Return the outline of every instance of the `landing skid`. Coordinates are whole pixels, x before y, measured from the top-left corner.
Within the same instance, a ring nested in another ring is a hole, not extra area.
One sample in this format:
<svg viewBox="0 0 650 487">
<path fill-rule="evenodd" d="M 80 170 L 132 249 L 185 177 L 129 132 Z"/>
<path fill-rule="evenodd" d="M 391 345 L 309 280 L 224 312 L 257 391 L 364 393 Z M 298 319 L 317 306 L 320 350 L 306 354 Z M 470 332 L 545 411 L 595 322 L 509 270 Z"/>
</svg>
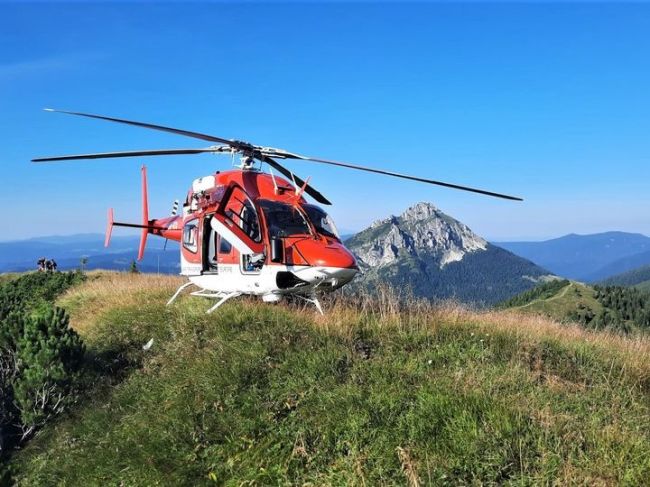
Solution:
<svg viewBox="0 0 650 487">
<path fill-rule="evenodd" d="M 201 288 L 199 290 L 189 293 L 193 296 L 204 297 L 212 299 L 219 299 L 217 303 L 207 310 L 207 314 L 212 313 L 227 301 L 233 298 L 243 295 L 245 293 L 239 292 L 229 292 L 231 293 L 209 291 Z M 293 296 L 309 303 L 313 304 L 321 315 L 325 315 L 319 300 L 313 295 L 309 297 L 297 294 Z M 188 282 L 180 286 L 167 303 L 167 306 L 171 305 L 185 289 L 196 284 Z"/>
<path fill-rule="evenodd" d="M 211 296 L 205 295 L 207 294 L 202 294 L 192 293 L 192 295 L 211 297 L 217 298 L 221 296 L 220 300 L 205 313 L 209 314 L 214 311 L 227 301 L 232 298 L 242 295 L 242 293 L 238 292 L 234 292 L 225 295 L 221 294 L 215 293 Z"/>
<path fill-rule="evenodd" d="M 207 310 L 207 314 L 211 313 L 214 311 L 230 299 L 244 294 L 240 292 L 222 293 L 224 292 L 214 292 L 203 289 L 198 289 L 200 290 L 189 293 L 194 296 L 204 297 L 214 299 L 220 299 L 217 303 Z M 167 306 L 171 305 L 186 288 L 195 284 L 191 282 L 187 282 L 180 286 L 167 303 Z"/>
</svg>

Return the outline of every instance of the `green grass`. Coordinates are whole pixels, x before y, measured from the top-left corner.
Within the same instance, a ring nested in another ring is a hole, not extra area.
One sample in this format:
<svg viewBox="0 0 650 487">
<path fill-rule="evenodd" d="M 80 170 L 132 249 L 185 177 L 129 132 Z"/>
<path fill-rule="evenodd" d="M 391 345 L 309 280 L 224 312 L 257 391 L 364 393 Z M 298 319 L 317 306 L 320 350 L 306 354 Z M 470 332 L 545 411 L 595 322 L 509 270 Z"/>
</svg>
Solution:
<svg viewBox="0 0 650 487">
<path fill-rule="evenodd" d="M 0 285 L 1 285 L 14 280 L 18 278 L 22 274 L 16 273 L 0 273 Z"/>
<path fill-rule="evenodd" d="M 520 306 L 513 307 L 514 310 L 530 313 L 540 313 L 560 321 L 564 321 L 571 313 L 576 311 L 581 306 L 591 309 L 596 314 L 604 307 L 594 297 L 592 288 L 582 283 L 571 281 L 568 285 L 564 287 L 551 296 L 545 296 Z"/>
<path fill-rule="evenodd" d="M 225 305 L 215 316 L 203 314 L 209 303 L 189 297 L 166 309 L 161 292 L 152 290 L 153 298 L 109 306 L 99 311 L 83 332 L 97 375 L 96 384 L 75 409 L 45 430 L 12 460 L 18 485 L 406 485 L 409 478 L 433 485 L 643 484 L 650 476 L 650 373 L 640 352 L 633 366 L 624 352 L 629 342 L 615 337 L 617 347 L 601 345 L 596 336 L 577 330 L 565 339 L 544 331 L 528 334 L 484 321 L 481 315 L 442 313 L 404 319 L 335 309 L 324 320 L 308 312 L 242 300 Z M 76 303 L 73 318 L 83 316 L 85 307 L 98 302 L 74 293 L 63 301 Z M 153 337 L 153 347 L 145 353 L 141 346 Z"/>
</svg>

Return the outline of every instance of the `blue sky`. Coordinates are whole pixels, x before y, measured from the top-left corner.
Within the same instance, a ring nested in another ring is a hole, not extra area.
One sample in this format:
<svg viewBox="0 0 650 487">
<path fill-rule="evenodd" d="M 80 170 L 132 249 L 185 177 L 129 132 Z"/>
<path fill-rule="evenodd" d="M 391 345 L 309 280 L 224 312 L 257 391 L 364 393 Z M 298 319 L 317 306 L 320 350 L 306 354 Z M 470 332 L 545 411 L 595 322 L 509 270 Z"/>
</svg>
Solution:
<svg viewBox="0 0 650 487">
<path fill-rule="evenodd" d="M 522 196 L 526 201 L 517 203 L 346 170 L 295 162 L 288 165 L 335 202 L 330 211 L 342 230 L 355 230 L 418 201 L 430 201 L 490 240 L 539 239 L 567 234 L 617 230 L 650 233 L 650 4 L 403 4 L 337 3 L 333 4 L 115 3 L 0 3 L 0 105 L 2 205 L 6 213 L 0 241 L 39 235 L 104 231 L 106 207 L 113 206 L 119 220 L 139 219 L 139 159 L 39 165 L 28 163 L 32 157 L 92 151 L 204 146 L 201 141 L 41 111 L 45 107 L 84 111 L 175 126 L 307 154 L 394 170 Z M 168 215 L 174 198 L 182 199 L 192 179 L 230 165 L 227 158 L 205 155 L 149 159 L 151 215 Z"/>
</svg>

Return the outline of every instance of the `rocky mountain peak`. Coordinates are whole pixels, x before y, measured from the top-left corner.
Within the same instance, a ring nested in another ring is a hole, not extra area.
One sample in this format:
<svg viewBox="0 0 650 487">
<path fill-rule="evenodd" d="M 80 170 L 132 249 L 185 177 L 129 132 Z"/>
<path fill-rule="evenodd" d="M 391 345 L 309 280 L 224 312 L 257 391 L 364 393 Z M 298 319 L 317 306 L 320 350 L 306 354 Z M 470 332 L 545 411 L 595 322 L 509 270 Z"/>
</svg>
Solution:
<svg viewBox="0 0 650 487">
<path fill-rule="evenodd" d="M 408 209 L 398 217 L 394 216 L 374 222 L 370 227 L 356 235 L 348 241 L 348 246 L 355 254 L 363 267 L 380 267 L 388 265 L 403 257 L 410 256 L 434 260 L 441 269 L 448 263 L 460 261 L 468 253 L 487 249 L 487 242 L 470 230 L 467 226 L 447 215 L 428 202 L 420 202 Z"/>
<path fill-rule="evenodd" d="M 405 220 L 410 221 L 424 220 L 430 218 L 435 217 L 439 210 L 432 204 L 427 202 L 420 202 L 407 209 L 400 217 Z"/>
</svg>

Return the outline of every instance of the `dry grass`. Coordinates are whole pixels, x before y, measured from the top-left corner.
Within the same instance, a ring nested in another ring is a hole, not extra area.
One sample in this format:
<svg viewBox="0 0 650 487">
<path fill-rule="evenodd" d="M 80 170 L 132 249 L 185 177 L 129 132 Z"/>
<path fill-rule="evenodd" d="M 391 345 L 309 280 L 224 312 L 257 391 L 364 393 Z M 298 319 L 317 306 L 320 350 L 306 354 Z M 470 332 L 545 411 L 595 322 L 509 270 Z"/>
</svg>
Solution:
<svg viewBox="0 0 650 487">
<path fill-rule="evenodd" d="M 413 461 L 410 454 L 409 450 L 401 447 L 397 447 L 396 451 L 409 487 L 420 487 L 420 479 L 418 475 Z"/>
<path fill-rule="evenodd" d="M 112 308 L 135 305 L 145 300 L 169 298 L 176 289 L 184 282 L 184 278 L 177 276 L 127 273 L 104 271 L 94 271 L 89 273 L 87 281 L 82 285 L 72 288 L 59 299 L 58 303 L 69 312 L 71 319 L 71 325 L 83 336 L 100 315 Z"/>
<path fill-rule="evenodd" d="M 402 295 L 389 288 L 378 288 L 373 295 L 367 293 L 343 294 L 333 294 L 323 298 L 325 316 L 316 315 L 310 305 L 293 305 L 294 310 L 321 329 L 348 337 L 353 335 L 361 323 L 370 323 L 404 332 L 417 331 L 434 331 L 441 326 L 473 326 L 478 332 L 486 334 L 504 333 L 517 339 L 523 350 L 543 341 L 555 341 L 576 345 L 587 344 L 597 349 L 603 360 L 624 360 L 626 374 L 640 381 L 650 381 L 650 340 L 643 335 L 625 336 L 608 332 L 587 330 L 579 326 L 559 322 L 545 316 L 509 310 L 476 310 L 454 302 L 434 304 L 424 300 Z M 184 277 L 176 276 L 98 271 L 89 273 L 87 282 L 68 291 L 59 302 L 70 312 L 72 325 L 83 335 L 96 318 L 106 311 L 115 307 L 136 305 L 144 300 L 158 300 L 163 304 L 184 281 Z"/>
<path fill-rule="evenodd" d="M 535 349 L 543 342 L 554 342 L 575 348 L 587 346 L 595 351 L 601 362 L 611 363 L 612 368 L 621 371 L 614 379 L 625 378 L 646 389 L 650 383 L 650 338 L 644 334 L 624 335 L 606 331 L 596 331 L 583 328 L 578 325 L 559 322 L 545 315 L 511 310 L 479 310 L 451 301 L 433 304 L 425 300 L 403 295 L 389 288 L 378 288 L 375 294 L 334 295 L 325 299 L 325 316 L 318 316 L 313 320 L 317 326 L 328 331 L 351 337 L 361 321 L 393 329 L 398 332 L 421 331 L 435 331 L 441 327 L 473 327 L 476 331 L 488 337 L 492 334 L 504 334 L 517 341 L 518 347 L 523 351 Z M 308 308 L 302 312 L 310 313 Z"/>
</svg>

